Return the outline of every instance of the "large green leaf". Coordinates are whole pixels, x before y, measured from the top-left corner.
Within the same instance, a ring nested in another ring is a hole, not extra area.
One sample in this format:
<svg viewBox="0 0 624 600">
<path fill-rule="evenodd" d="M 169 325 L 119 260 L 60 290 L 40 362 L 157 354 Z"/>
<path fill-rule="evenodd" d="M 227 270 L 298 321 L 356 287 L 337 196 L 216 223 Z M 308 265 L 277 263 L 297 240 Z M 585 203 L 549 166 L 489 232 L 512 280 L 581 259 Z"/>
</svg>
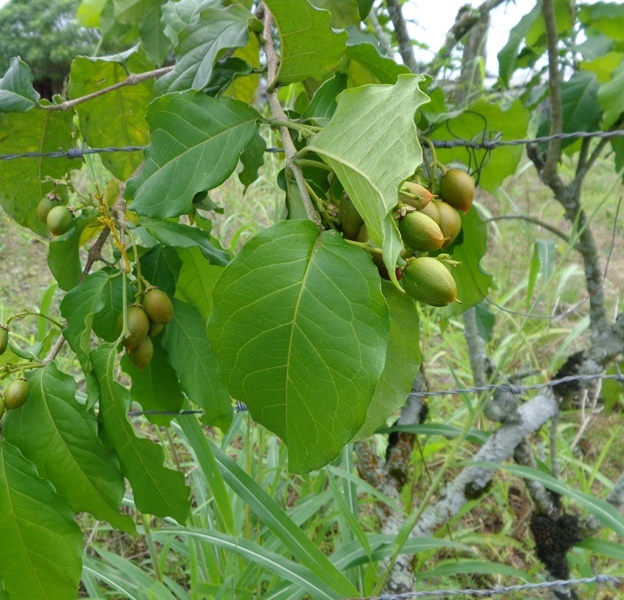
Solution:
<svg viewBox="0 0 624 600">
<path fill-rule="evenodd" d="M 32 374 L 28 379 L 30 390 L 28 401 L 19 409 L 8 413 L 3 426 L 3 432 L 8 442 L 20 448 L 24 455 L 36 465 L 40 474 L 52 482 L 57 492 L 69 502 L 74 513 L 89 512 L 97 519 L 107 521 L 117 528 L 130 533 L 136 532 L 133 520 L 130 516 L 120 514 L 119 507 L 124 493 L 124 480 L 114 453 L 103 445 L 97 435 L 95 417 L 75 400 L 76 384 L 72 378 L 58 370 L 53 362 Z"/>
<path fill-rule="evenodd" d="M 390 329 L 385 366 L 368 409 L 365 422 L 352 441 L 368 437 L 385 424 L 386 419 L 405 404 L 415 378 L 420 368 L 419 335 L 419 322 L 416 302 L 407 294 L 400 291 L 388 282 L 382 282 L 382 289 L 390 311 Z"/>
<path fill-rule="evenodd" d="M 102 421 L 102 438 L 117 452 L 123 472 L 132 487 L 136 506 L 139 511 L 161 517 L 172 517 L 182 524 L 186 521 L 190 508 L 189 488 L 185 486 L 183 473 L 163 467 L 164 453 L 162 447 L 147 439 L 137 437 L 126 415 L 129 403 L 128 391 L 114 380 L 116 366 L 117 352 L 113 344 L 103 344 L 91 354 L 94 373 L 100 385 L 100 414 Z"/>
<path fill-rule="evenodd" d="M 154 353 L 150 362 L 143 370 L 139 370 L 130 360 L 126 353 L 121 362 L 122 369 L 132 378 L 132 384 L 130 390 L 132 400 L 140 404 L 144 411 L 162 411 L 175 413 L 181 409 L 184 401 L 184 397 L 180 388 L 176 372 L 171 365 L 161 345 L 162 334 L 153 338 Z M 146 418 L 151 422 L 160 425 L 169 425 L 175 414 L 147 414 Z"/>
<path fill-rule="evenodd" d="M 398 189 L 401 182 L 414 173 L 422 161 L 422 152 L 414 122 L 415 111 L 429 98 L 418 88 L 423 76 L 411 75 L 400 75 L 395 85 L 369 85 L 343 91 L 338 98 L 338 106 L 332 119 L 322 132 L 314 136 L 306 148 L 318 153 L 334 170 L 366 224 L 371 242 L 383 249 L 385 263 L 390 274 L 394 277 L 396 261 L 403 248 L 396 224 L 391 213 L 398 201 Z"/>
<path fill-rule="evenodd" d="M 133 199 L 131 209 L 144 215 L 164 218 L 189 213 L 195 194 L 219 186 L 236 168 L 241 153 L 257 133 L 260 115 L 254 108 L 240 101 L 232 99 L 218 99 L 192 91 L 182 93 L 168 94 L 156 99 L 149 107 L 147 119 L 153 133 L 153 139 L 146 151 L 146 161 L 141 173 L 129 181 L 126 192 L 128 197 Z"/>
<path fill-rule="evenodd" d="M 192 89 L 201 90 L 207 85 L 211 78 L 215 62 L 223 52 L 231 48 L 240 48 L 246 46 L 248 39 L 247 23 L 251 16 L 250 12 L 240 4 L 233 4 L 225 8 L 206 8 L 200 11 L 197 17 L 179 31 L 175 52 L 178 58 L 173 70 L 159 80 L 155 88 L 156 94 Z"/>
<path fill-rule="evenodd" d="M 81 532 L 66 501 L 56 494 L 51 483 L 39 477 L 34 465 L 24 457 L 18 449 L 0 438 L 0 540 L 0 575 L 11 598 L 34 600 L 73 600 L 77 597 L 81 571 L 82 539 Z"/>
<path fill-rule="evenodd" d="M 41 97 L 32 85 L 32 74 L 30 69 L 27 64 L 16 57 L 10 59 L 10 65 L 4 76 L 0 80 L 0 112 L 24 112 L 34 107 Z"/>
<path fill-rule="evenodd" d="M 95 315 L 106 306 L 106 296 L 111 293 L 107 286 L 113 276 L 104 271 L 98 271 L 86 277 L 82 284 L 72 289 L 63 299 L 60 306 L 61 314 L 67 320 L 67 325 L 63 331 L 63 335 L 77 356 L 86 378 L 88 397 L 88 408 L 96 402 L 98 395 L 98 386 L 91 373 L 90 353 L 91 349 L 91 334 Z"/>
<path fill-rule="evenodd" d="M 377 49 L 371 43 L 364 43 L 360 44 L 352 45 L 347 46 L 345 53 L 349 60 L 347 67 L 347 71 L 349 79 L 349 87 L 355 87 L 371 83 L 392 84 L 396 83 L 399 75 L 411 73 L 410 69 L 404 65 L 400 65 L 390 58 L 380 55 Z"/>
<path fill-rule="evenodd" d="M 487 226 L 479 216 L 477 209 L 473 206 L 466 214 L 462 214 L 462 232 L 461 243 L 457 243 L 448 249 L 453 259 L 462 263 L 459 267 L 451 268 L 451 273 L 457 284 L 457 296 L 462 304 L 455 302 L 439 310 L 440 317 L 447 318 L 458 315 L 482 301 L 488 295 L 493 277 L 481 269 L 480 262 L 488 250 L 487 237 Z"/>
<path fill-rule="evenodd" d="M 357 0 L 310 0 L 310 3 L 317 8 L 327 10 L 332 15 L 332 27 L 338 29 L 345 29 L 350 26 L 355 26 L 361 22 Z"/>
<path fill-rule="evenodd" d="M 141 274 L 150 284 L 158 287 L 170 295 L 175 295 L 176 283 L 182 264 L 175 247 L 169 247 L 162 244 L 157 244 L 140 257 Z"/>
<path fill-rule="evenodd" d="M 618 67 L 613 71 L 610 81 L 601 85 L 598 91 L 598 99 L 604 112 L 603 121 L 603 128 L 608 128 L 614 125 L 624 111 L 624 97 L 621 92 L 624 85 L 624 61 L 622 61 Z"/>
<path fill-rule="evenodd" d="M 161 2 L 156 1 L 150 3 L 139 24 L 139 31 L 142 44 L 150 57 L 157 65 L 161 65 L 167 58 L 171 50 L 172 46 L 171 42 L 164 32 L 161 21 L 163 15 Z"/>
<path fill-rule="evenodd" d="M 44 177 L 60 179 L 73 168 L 79 168 L 81 162 L 62 158 L 22 158 L 11 160 L 3 160 L 0 172 L 0 203 L 7 214 L 20 224 L 31 229 L 41 235 L 49 235 L 47 228 L 37 217 L 36 211 L 38 202 L 53 189 L 54 184 Z M 24 113 L 0 113 L 0 154 L 21 154 L 27 152 L 58 152 L 60 148 L 67 150 L 75 145 L 72 136 L 72 115 L 70 111 L 58 111 L 35 108 Z"/>
<path fill-rule="evenodd" d="M 593 4 L 587 3 L 581 5 L 578 15 L 580 21 L 588 28 L 594 31 L 598 31 L 615 40 L 624 41 L 624 7 L 621 3 L 611 2 L 597 2 Z"/>
<path fill-rule="evenodd" d="M 518 98 L 505 109 L 499 104 L 493 104 L 484 99 L 478 99 L 459 115 L 439 125 L 429 137 L 433 140 L 451 140 L 462 139 L 467 141 L 481 139 L 484 135 L 501 133 L 504 140 L 522 139 L 526 137 L 529 119 L 529 111 L 523 107 L 521 102 Z M 436 151 L 438 160 L 446 164 L 457 161 L 467 164 L 472 161 L 472 167 L 480 167 L 479 185 L 487 191 L 494 192 L 501 185 L 505 178 L 515 173 L 523 153 L 523 146 L 501 146 L 492 151 L 484 150 L 469 150 L 465 148 L 440 148 Z"/>
<path fill-rule="evenodd" d="M 534 24 L 541 17 L 541 6 L 537 3 L 530 13 L 522 17 L 520 21 L 510 31 L 509 40 L 497 55 L 499 64 L 499 76 L 502 82 L 508 87 L 511 77 L 516 69 L 520 46 Z"/>
<path fill-rule="evenodd" d="M 204 321 L 208 320 L 212 306 L 212 291 L 218 278 L 223 271 L 222 267 L 212 265 L 207 261 L 198 248 L 178 249 L 182 262 L 182 266 L 177 284 L 176 296 L 187 303 L 192 305 L 200 314 Z"/>
<path fill-rule="evenodd" d="M 336 67 L 346 47 L 347 32 L 333 32 L 331 28 L 332 16 L 328 11 L 315 9 L 305 0 L 266 0 L 266 4 L 273 15 L 279 31 L 281 55 L 280 65 L 274 81 L 270 85 L 284 85 L 301 81 L 307 78 L 321 80 Z"/>
<path fill-rule="evenodd" d="M 219 427 L 226 431 L 231 422 L 233 411 L 229 392 L 220 381 L 218 373 L 218 364 L 206 334 L 206 322 L 194 307 L 177 299 L 174 299 L 175 312 L 173 321 L 167 325 L 162 335 L 162 344 L 180 381 L 181 388 L 192 401 L 203 409 L 202 419 L 205 423 Z"/>
<path fill-rule="evenodd" d="M 138 84 L 121 87 L 76 106 L 81 134 L 90 147 L 108 147 L 145 146 L 149 141 L 149 129 L 146 122 L 147 107 L 152 98 L 153 79 L 148 79 Z M 136 49 L 110 57 L 101 58 L 77 57 L 72 64 L 68 89 L 69 98 L 78 98 L 125 81 L 132 74 L 151 70 L 155 67 L 143 49 Z M 127 180 L 143 161 L 142 152 L 102 153 L 101 158 L 104 165 L 120 180 Z"/>
<path fill-rule="evenodd" d="M 80 258 L 80 248 L 85 239 L 90 239 L 95 231 L 102 228 L 101 224 L 93 214 L 94 211 L 84 211 L 84 213 L 75 219 L 70 230 L 61 236 L 52 239 L 48 247 L 47 265 L 62 290 L 68 291 L 78 285 L 83 269 Z"/>
<path fill-rule="evenodd" d="M 295 472 L 306 472 L 322 466 L 335 457 L 361 426 L 384 365 L 389 326 L 388 309 L 380 289 L 378 273 L 368 255 L 345 242 L 335 231 L 320 233 L 310 221 L 283 221 L 260 233 L 249 241 L 220 277 L 213 292 L 214 307 L 209 324 L 209 334 L 220 363 L 222 378 L 236 398 L 247 404 L 254 419 L 279 435 L 289 447 L 290 469 Z"/>
<path fill-rule="evenodd" d="M 206 258 L 213 264 L 220 265 L 225 265 L 229 260 L 229 255 L 223 250 L 214 246 L 211 237 L 208 233 L 197 227 L 193 227 L 179 223 L 157 219 L 142 219 L 141 224 L 143 227 L 135 230 L 140 236 L 144 227 L 148 237 L 165 245 L 177 248 L 191 248 L 198 247 Z"/>
</svg>

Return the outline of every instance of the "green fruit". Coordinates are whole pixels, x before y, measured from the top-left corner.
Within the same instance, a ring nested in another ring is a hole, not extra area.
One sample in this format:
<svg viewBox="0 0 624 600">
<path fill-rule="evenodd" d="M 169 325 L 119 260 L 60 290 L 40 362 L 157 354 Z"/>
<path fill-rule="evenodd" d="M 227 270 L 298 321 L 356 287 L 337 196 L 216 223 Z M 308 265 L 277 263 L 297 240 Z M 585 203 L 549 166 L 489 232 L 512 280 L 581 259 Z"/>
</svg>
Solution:
<svg viewBox="0 0 624 600">
<path fill-rule="evenodd" d="M 446 248 L 448 246 L 456 239 L 460 232 L 462 227 L 461 217 L 456 209 L 445 202 L 441 201 L 436 201 L 435 204 L 439 214 L 439 226 L 445 238 L 449 238 L 443 244 L 442 248 Z"/>
<path fill-rule="evenodd" d="M 431 192 L 424 187 L 414 182 L 407 181 L 402 184 L 399 194 L 399 200 L 403 203 L 413 207 L 418 210 L 421 210 L 430 203 L 434 196 Z"/>
<path fill-rule="evenodd" d="M 165 325 L 173 319 L 174 313 L 174 308 L 172 302 L 166 293 L 156 288 L 150 288 L 144 296 L 143 301 L 143 306 L 149 318 L 152 322 Z"/>
<path fill-rule="evenodd" d="M 440 217 L 438 207 L 436 202 L 431 202 L 419 211 L 431 218 L 435 223 L 439 225 Z"/>
<path fill-rule="evenodd" d="M 3 396 L 1 394 L 0 397 L 0 421 L 4 415 L 6 411 L 6 407 Z"/>
<path fill-rule="evenodd" d="M 37 206 L 37 215 L 38 219 L 44 223 L 47 223 L 47 218 L 50 211 L 54 208 L 60 206 L 59 200 L 47 196 L 40 200 Z"/>
<path fill-rule="evenodd" d="M 158 335 L 163 329 L 165 325 L 158 323 L 150 322 L 150 327 L 148 332 L 148 336 L 150 337 L 154 337 Z"/>
<path fill-rule="evenodd" d="M 0 328 L 0 355 L 4 354 L 8 348 L 9 334 L 7 325 L 1 323 Z"/>
<path fill-rule="evenodd" d="M 439 226 L 429 217 L 421 212 L 414 211 L 408 213 L 398 221 L 398 226 L 404 242 L 408 247 L 418 251 L 429 251 L 441 248 L 445 240 L 444 236 Z"/>
<path fill-rule="evenodd" d="M 440 184 L 440 195 L 442 199 L 456 209 L 465 212 L 469 210 L 473 202 L 475 191 L 475 183 L 471 176 L 467 173 L 458 169 L 449 169 L 442 178 Z"/>
<path fill-rule="evenodd" d="M 351 240 L 356 240 L 360 229 L 365 222 L 355 207 L 351 199 L 345 194 L 340 202 L 339 216 L 341 223 L 341 227 L 345 238 Z"/>
<path fill-rule="evenodd" d="M 153 357 L 154 349 L 152 341 L 150 337 L 146 336 L 133 348 L 128 352 L 128 356 L 132 363 L 140 370 L 142 370 L 147 367 Z"/>
<path fill-rule="evenodd" d="M 132 305 L 127 308 L 128 328 L 128 334 L 122 342 L 128 351 L 138 345 L 141 340 L 147 336 L 149 330 L 150 322 L 146 312 L 141 306 L 136 305 Z M 117 334 L 121 334 L 123 327 L 123 312 L 118 317 L 116 324 Z"/>
<path fill-rule="evenodd" d="M 46 221 L 50 233 L 57 236 L 66 233 L 71 227 L 74 219 L 73 214 L 67 207 L 60 205 L 50 209 Z"/>
<path fill-rule="evenodd" d="M 415 299 L 432 306 L 441 307 L 457 300 L 457 287 L 454 279 L 445 265 L 434 258 L 428 257 L 420 257 L 410 261 L 404 271 L 402 283 L 406 292 Z"/>
<path fill-rule="evenodd" d="M 20 379 L 15 380 L 5 389 L 4 402 L 7 410 L 12 410 L 18 408 L 26 402 L 30 391 L 28 383 L 25 379 L 20 378 Z"/>
</svg>

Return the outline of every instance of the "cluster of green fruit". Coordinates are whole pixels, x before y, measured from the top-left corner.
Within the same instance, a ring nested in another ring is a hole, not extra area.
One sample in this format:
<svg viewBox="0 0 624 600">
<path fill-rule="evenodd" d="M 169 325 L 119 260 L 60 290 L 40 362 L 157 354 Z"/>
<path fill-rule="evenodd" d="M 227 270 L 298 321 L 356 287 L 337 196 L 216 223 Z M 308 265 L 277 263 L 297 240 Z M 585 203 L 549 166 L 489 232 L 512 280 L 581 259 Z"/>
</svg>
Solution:
<svg viewBox="0 0 624 600">
<path fill-rule="evenodd" d="M 3 396 L 0 394 L 0 420 L 4 415 L 5 411 L 18 408 L 26 402 L 30 391 L 28 383 L 25 379 L 20 377 L 9 384 L 6 389 Z M 4 324 L 0 324 L 0 355 L 4 354 L 8 347 L 9 335 L 8 327 Z"/>
<path fill-rule="evenodd" d="M 475 183 L 469 173 L 456 169 L 448 169 L 441 178 L 438 197 L 419 183 L 408 181 L 401 186 L 395 214 L 398 221 L 398 226 L 405 248 L 403 258 L 407 264 L 403 268 L 397 269 L 397 279 L 401 279 L 404 290 L 418 301 L 434 306 L 441 307 L 457 300 L 457 287 L 454 279 L 442 260 L 423 255 L 429 252 L 447 248 L 461 232 L 462 222 L 459 211 L 466 213 L 471 207 L 475 192 Z M 369 242 L 366 226 L 349 198 L 345 197 L 340 205 L 340 217 L 342 230 L 345 238 L 364 243 Z M 373 253 L 373 259 L 383 277 L 388 277 L 380 255 Z"/>
<path fill-rule="evenodd" d="M 172 320 L 174 315 L 173 303 L 167 294 L 155 287 L 151 287 L 146 290 L 141 303 L 130 305 L 127 309 L 127 333 L 122 342 L 132 363 L 141 370 L 148 366 L 153 356 L 154 348 L 152 338 L 160 333 L 166 324 Z M 123 330 L 123 312 L 117 319 L 116 326 L 119 336 Z"/>
<path fill-rule="evenodd" d="M 72 226 L 74 218 L 74 214 L 68 207 L 61 204 L 59 199 L 52 195 L 49 195 L 40 200 L 37 207 L 37 216 L 39 220 L 46 224 L 51 234 L 55 236 L 59 236 L 67 232 Z"/>
</svg>

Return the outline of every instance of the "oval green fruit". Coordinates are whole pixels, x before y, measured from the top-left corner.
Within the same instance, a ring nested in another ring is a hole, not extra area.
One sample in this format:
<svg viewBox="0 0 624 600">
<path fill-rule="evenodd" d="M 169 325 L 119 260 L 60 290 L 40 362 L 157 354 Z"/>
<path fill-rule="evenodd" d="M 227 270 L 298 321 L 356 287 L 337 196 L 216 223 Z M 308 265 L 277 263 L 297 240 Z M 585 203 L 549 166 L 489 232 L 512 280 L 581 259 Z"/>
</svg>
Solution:
<svg viewBox="0 0 624 600">
<path fill-rule="evenodd" d="M 47 218 L 50 211 L 54 208 L 61 205 L 57 199 L 46 196 L 40 200 L 37 206 L 37 215 L 38 219 L 44 223 L 47 223 Z"/>
<path fill-rule="evenodd" d="M 454 279 L 445 265 L 434 258 L 428 257 L 420 257 L 410 261 L 404 271 L 402 283 L 406 292 L 416 300 L 437 307 L 443 307 L 457 299 L 457 287 Z"/>
<path fill-rule="evenodd" d="M 418 251 L 431 251 L 441 248 L 445 240 L 444 236 L 439 226 L 429 217 L 423 213 L 418 211 L 413 211 L 408 213 L 398 221 L 398 225 L 403 241 L 408 247 Z"/>
<path fill-rule="evenodd" d="M 341 227 L 345 238 L 351 240 L 356 240 L 360 229 L 364 224 L 364 220 L 358 212 L 349 196 L 345 194 L 340 201 L 339 216 L 341 223 Z"/>
<path fill-rule="evenodd" d="M 128 353 L 129 359 L 140 371 L 147 367 L 153 357 L 154 349 L 152 341 L 150 337 L 146 336 L 133 348 Z"/>
<path fill-rule="evenodd" d="M 2 419 L 6 411 L 6 407 L 4 399 L 4 398 L 0 393 L 0 420 Z"/>
<path fill-rule="evenodd" d="M 0 324 L 0 355 L 4 354 L 8 348 L 9 334 L 8 327 L 4 324 Z"/>
<path fill-rule="evenodd" d="M 173 319 L 174 313 L 174 309 L 173 304 L 168 295 L 162 291 L 156 288 L 152 288 L 148 290 L 144 296 L 142 304 L 149 318 L 152 322 L 164 325 L 168 323 Z"/>
<path fill-rule="evenodd" d="M 72 212 L 65 206 L 59 205 L 50 210 L 47 216 L 46 222 L 49 230 L 53 235 L 58 236 L 64 234 L 71 228 L 74 217 Z"/>
<path fill-rule="evenodd" d="M 18 408 L 26 402 L 30 390 L 29 385 L 25 379 L 21 378 L 13 381 L 5 390 L 4 401 L 7 410 L 12 410 Z"/>
<path fill-rule="evenodd" d="M 442 199 L 456 209 L 466 213 L 472 205 L 475 193 L 475 183 L 471 176 L 467 173 L 458 169 L 449 169 L 442 178 L 440 184 L 440 195 Z"/>
<path fill-rule="evenodd" d="M 408 181 L 402 184 L 399 194 L 399 200 L 403 203 L 413 207 L 417 210 L 421 210 L 430 203 L 430 202 L 435 196 L 427 189 L 421 185 Z"/>
<path fill-rule="evenodd" d="M 436 202 L 431 202 L 428 204 L 419 211 L 431 218 L 435 223 L 439 225 L 440 217 L 438 208 Z"/>
<path fill-rule="evenodd" d="M 136 305 L 132 305 L 127 308 L 128 326 L 128 334 L 122 342 L 128 351 L 138 345 L 141 340 L 147 336 L 150 326 L 150 322 L 146 312 L 141 306 Z M 123 312 L 118 317 L 116 324 L 117 331 L 121 334 L 123 326 Z"/>
<path fill-rule="evenodd" d="M 152 322 L 150 322 L 150 327 L 148 332 L 148 336 L 152 338 L 156 336 L 163 330 L 164 326 L 163 324 Z"/>
<path fill-rule="evenodd" d="M 462 227 L 461 217 L 456 209 L 445 202 L 441 201 L 436 201 L 435 203 L 439 216 L 439 226 L 445 238 L 447 238 L 442 247 L 445 248 L 451 244 L 456 239 L 460 232 Z"/>
</svg>

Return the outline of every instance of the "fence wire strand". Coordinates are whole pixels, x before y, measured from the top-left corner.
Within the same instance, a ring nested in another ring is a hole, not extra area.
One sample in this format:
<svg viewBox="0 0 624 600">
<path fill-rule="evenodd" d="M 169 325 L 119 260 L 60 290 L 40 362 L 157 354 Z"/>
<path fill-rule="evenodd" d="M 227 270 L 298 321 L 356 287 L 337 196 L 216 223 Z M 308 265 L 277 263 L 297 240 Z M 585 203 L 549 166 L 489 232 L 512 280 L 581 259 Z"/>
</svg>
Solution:
<svg viewBox="0 0 624 600">
<path fill-rule="evenodd" d="M 575 382 L 587 382 L 599 380 L 609 380 L 624 384 L 624 374 L 620 373 L 614 374 L 606 374 L 592 374 L 568 376 L 541 383 L 529 385 L 523 385 L 507 383 L 503 384 L 488 384 L 480 386 L 418 392 L 410 392 L 407 397 L 422 398 L 437 396 L 471 394 L 497 390 L 517 395 L 521 395 L 527 392 L 550 388 Z M 187 415 L 200 415 L 204 412 L 200 410 L 164 411 L 157 410 L 137 411 L 132 411 L 127 414 L 133 417 L 141 416 L 162 415 L 176 416 Z M 247 407 L 244 403 L 239 401 L 234 406 L 234 412 L 247 412 Z"/>
<path fill-rule="evenodd" d="M 528 139 L 503 140 L 501 132 L 490 132 L 486 130 L 469 140 L 464 139 L 442 140 L 431 140 L 432 146 L 442 149 L 449 149 L 459 147 L 464 147 L 470 150 L 492 150 L 498 147 L 507 146 L 526 145 L 547 142 L 554 139 L 605 138 L 624 137 L 624 130 L 619 130 L 600 132 L 575 132 L 556 134 Z M 147 146 L 127 146 L 123 147 L 89 148 L 71 148 L 66 150 L 61 148 L 57 151 L 51 152 L 37 152 L 1 154 L 0 160 L 11 160 L 25 158 L 56 158 L 79 159 L 91 154 L 142 151 L 146 150 Z M 266 152 L 283 152 L 283 148 L 267 148 Z"/>
<path fill-rule="evenodd" d="M 616 585 L 624 581 L 621 577 L 598 575 L 593 577 L 545 582 L 507 586 L 497 586 L 487 589 L 471 589 L 427 590 L 394 594 L 385 594 L 360 598 L 357 600 L 408 600 L 426 598 L 444 598 L 460 596 L 478 598 L 486 598 L 518 592 L 557 588 L 570 588 L 575 586 L 610 583 Z"/>
</svg>

